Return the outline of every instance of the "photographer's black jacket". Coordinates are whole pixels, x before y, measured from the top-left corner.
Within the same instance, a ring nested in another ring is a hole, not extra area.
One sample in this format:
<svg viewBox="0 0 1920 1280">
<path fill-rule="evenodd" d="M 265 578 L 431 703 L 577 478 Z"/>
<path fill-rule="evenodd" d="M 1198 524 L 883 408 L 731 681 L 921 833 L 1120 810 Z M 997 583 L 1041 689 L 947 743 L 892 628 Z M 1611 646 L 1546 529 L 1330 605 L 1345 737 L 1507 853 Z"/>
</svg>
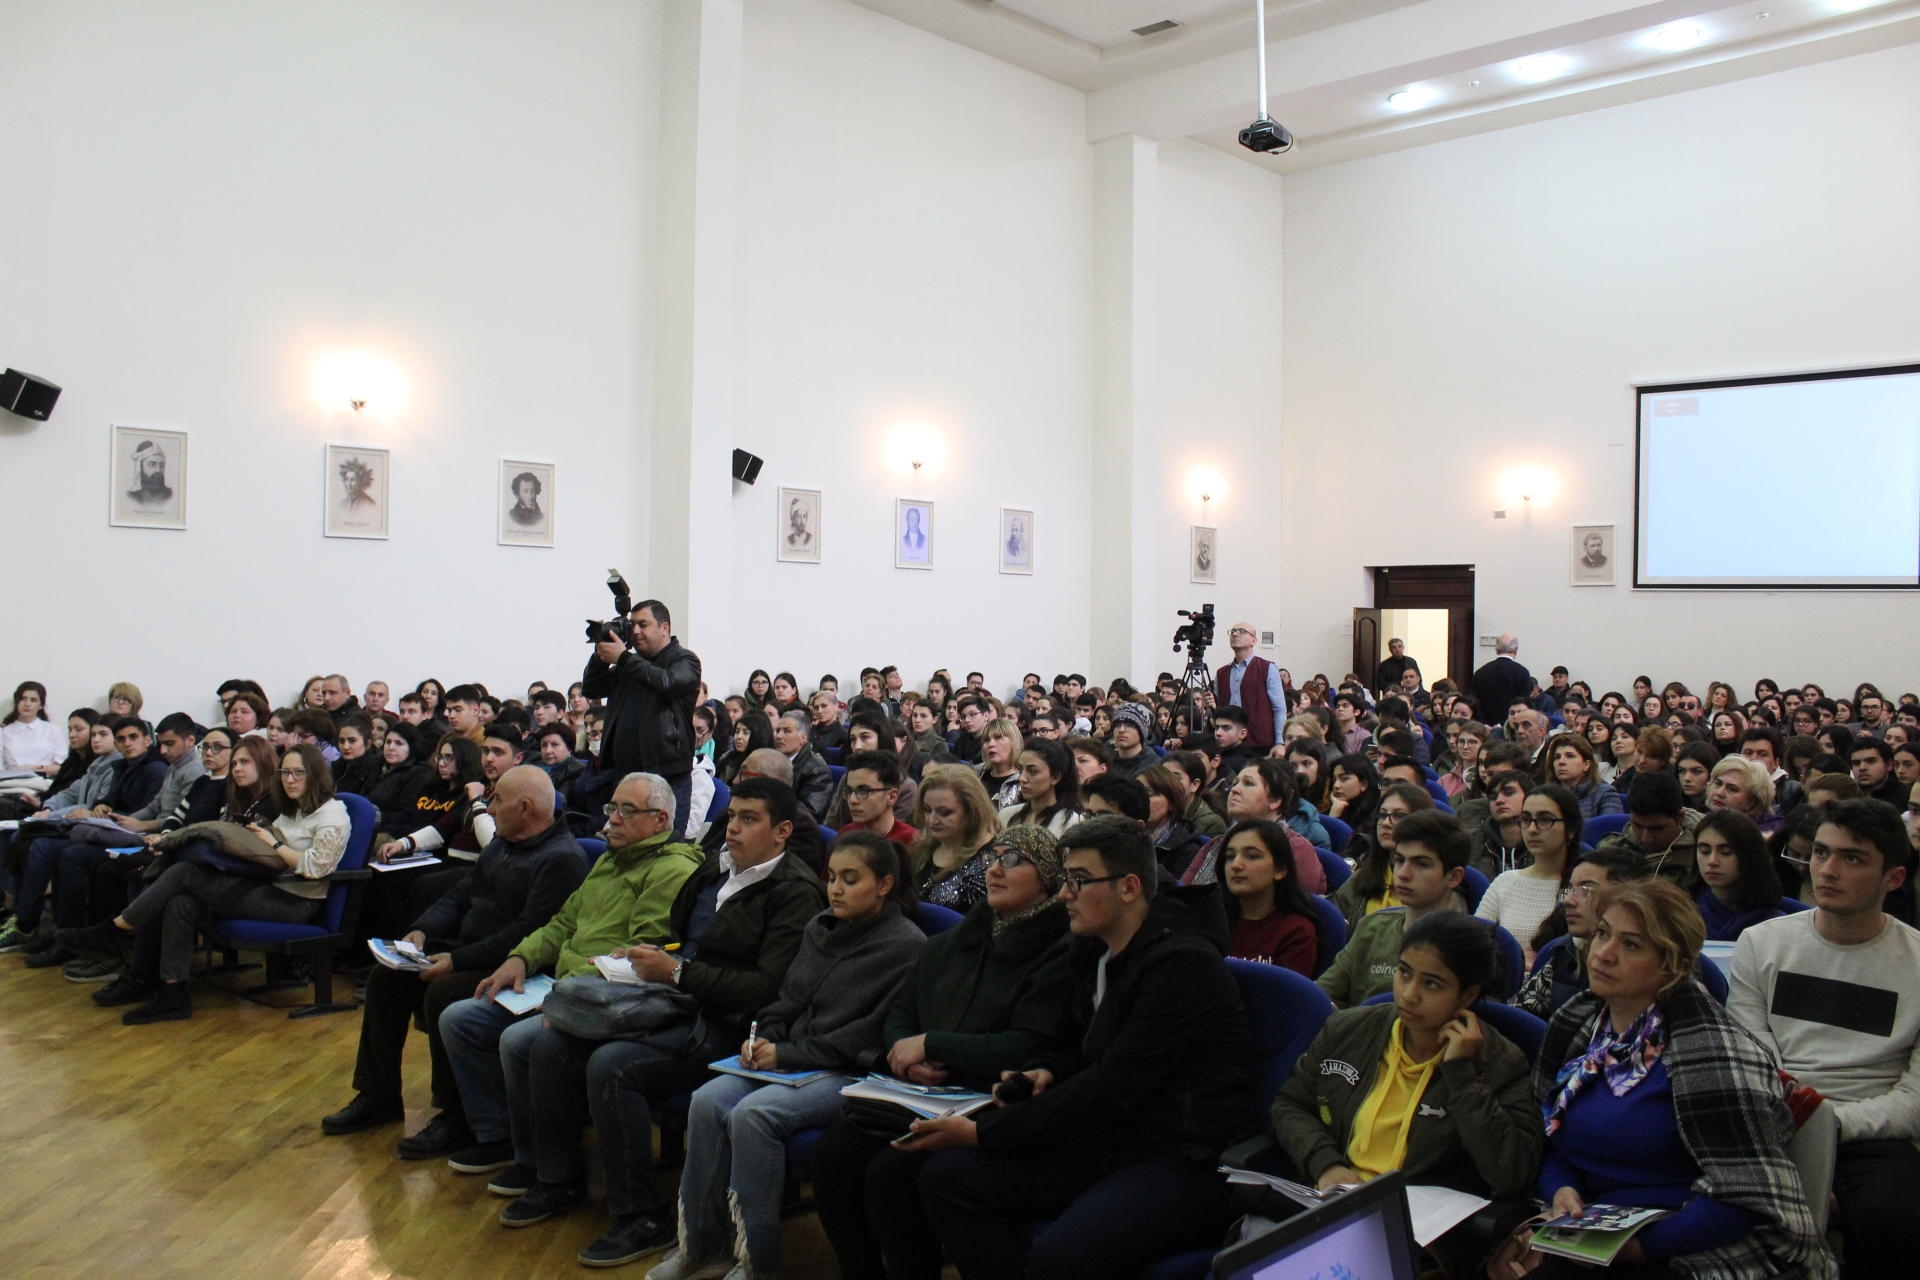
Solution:
<svg viewBox="0 0 1920 1280">
<path fill-rule="evenodd" d="M 604 698 L 606 707 L 599 772 L 617 777 L 639 769 L 670 779 L 690 774 L 694 752 L 691 713 L 698 696 L 701 674 L 701 661 L 674 638 L 651 659 L 628 647 L 611 667 L 592 655 L 581 677 L 585 696 Z"/>
</svg>

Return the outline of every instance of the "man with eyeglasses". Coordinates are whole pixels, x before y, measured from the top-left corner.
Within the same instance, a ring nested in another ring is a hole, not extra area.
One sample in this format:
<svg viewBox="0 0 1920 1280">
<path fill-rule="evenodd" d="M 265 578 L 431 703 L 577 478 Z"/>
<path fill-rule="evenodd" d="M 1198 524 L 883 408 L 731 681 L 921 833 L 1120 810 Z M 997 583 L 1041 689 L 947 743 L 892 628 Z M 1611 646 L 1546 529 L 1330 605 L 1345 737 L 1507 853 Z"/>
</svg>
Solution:
<svg viewBox="0 0 1920 1280">
<path fill-rule="evenodd" d="M 587 857 L 569 830 L 550 780 L 538 767 L 522 766 L 507 770 L 496 786 L 494 806 L 495 837 L 481 853 L 473 871 L 423 912 L 401 938 L 429 955 L 429 967 L 416 973 L 376 967 L 368 980 L 352 1087 L 356 1094 L 344 1108 L 321 1119 L 322 1133 L 339 1136 L 402 1121 L 402 1058 L 410 1025 L 417 1016 L 427 1029 L 431 1067 L 431 1102 L 440 1112 L 416 1134 L 401 1141 L 397 1152 L 403 1160 L 443 1156 L 474 1145 L 440 1027 L 440 1017 L 453 1003 L 472 996 L 478 984 L 501 965 L 511 948 L 545 925 L 580 886 L 587 873 Z"/>
<path fill-rule="evenodd" d="M 1600 841 L 1599 848 L 1623 848 L 1639 856 L 1653 873 L 1668 879 L 1690 894 L 1699 885 L 1695 829 L 1703 815 L 1684 806 L 1684 795 L 1674 773 L 1664 772 L 1637 772 L 1628 790 L 1627 807 L 1629 818 L 1626 828 Z"/>
<path fill-rule="evenodd" d="M 1228 640 L 1234 660 L 1216 670 L 1214 685 L 1215 705 L 1221 708 L 1231 705 L 1245 711 L 1249 745 L 1254 755 L 1265 755 L 1280 738 L 1287 705 L 1276 666 L 1254 653 L 1259 637 L 1254 625 L 1248 622 L 1236 622 L 1229 629 Z"/>
<path fill-rule="evenodd" d="M 929 1221 L 962 1276 L 1129 1274 L 1144 1260 L 1216 1243 L 1231 1216 L 1216 1169 L 1221 1151 L 1257 1124 L 1247 1018 L 1224 959 L 1229 931 L 1217 889 L 1161 886 L 1151 840 L 1136 822 L 1104 815 L 1071 827 L 1062 835 L 1062 898 L 1074 939 L 1068 958 L 1073 995 L 1057 1049 L 1044 1052 L 1023 1071 L 1033 1096 L 965 1118 L 914 1122 L 906 1151 L 948 1152 L 926 1166 L 919 1182 Z M 1029 1248 L 1027 1224 L 1037 1217 L 1057 1219 Z"/>
<path fill-rule="evenodd" d="M 1574 996 L 1588 989 L 1586 951 L 1599 921 L 1594 908 L 1597 894 L 1609 885 L 1650 875 L 1637 855 L 1621 848 L 1577 852 L 1567 887 L 1560 892 L 1566 926 L 1565 937 L 1548 942 L 1538 954 L 1532 973 L 1510 1003 L 1549 1020 L 1557 1009 Z"/>
<path fill-rule="evenodd" d="M 1907 1274 L 1920 1250 L 1920 1217 L 1913 1212 L 1913 1188 L 1920 1183 L 1920 960 L 1920 933 L 1885 912 L 1885 900 L 1911 876 L 1912 855 L 1899 813 L 1881 801 L 1863 797 L 1838 801 L 1823 808 L 1807 868 L 1813 908 L 1747 927 L 1736 941 L 1727 1009 L 1771 1051 L 1784 1071 L 1825 1098 L 1839 1127 L 1833 1183 L 1845 1256 L 1844 1276 L 1877 1277 Z"/>
<path fill-rule="evenodd" d="M 871 750 L 856 753 L 848 759 L 842 791 L 849 817 L 838 830 L 841 834 L 849 830 L 869 831 L 906 849 L 917 835 L 916 829 L 898 818 L 894 808 L 900 792 L 901 774 L 898 758 L 890 752 Z"/>
</svg>

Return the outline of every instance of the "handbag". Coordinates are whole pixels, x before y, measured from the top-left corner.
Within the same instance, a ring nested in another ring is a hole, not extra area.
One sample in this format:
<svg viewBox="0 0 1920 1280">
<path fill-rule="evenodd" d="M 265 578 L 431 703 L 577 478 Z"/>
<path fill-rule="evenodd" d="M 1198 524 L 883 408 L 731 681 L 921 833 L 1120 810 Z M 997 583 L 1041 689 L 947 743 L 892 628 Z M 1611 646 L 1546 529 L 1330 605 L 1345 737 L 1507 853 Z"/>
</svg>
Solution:
<svg viewBox="0 0 1920 1280">
<path fill-rule="evenodd" d="M 541 1011 L 548 1023 L 556 1029 L 579 1038 L 600 1041 L 636 1039 L 671 1028 L 692 1025 L 698 1012 L 698 1000 L 676 987 L 660 983 L 615 983 L 595 973 L 559 979 L 546 997 Z"/>
<path fill-rule="evenodd" d="M 900 1104 L 868 1098 L 845 1098 L 843 1104 L 843 1117 L 849 1126 L 868 1136 L 891 1142 L 907 1133 L 912 1123 L 923 1117 Z"/>
</svg>

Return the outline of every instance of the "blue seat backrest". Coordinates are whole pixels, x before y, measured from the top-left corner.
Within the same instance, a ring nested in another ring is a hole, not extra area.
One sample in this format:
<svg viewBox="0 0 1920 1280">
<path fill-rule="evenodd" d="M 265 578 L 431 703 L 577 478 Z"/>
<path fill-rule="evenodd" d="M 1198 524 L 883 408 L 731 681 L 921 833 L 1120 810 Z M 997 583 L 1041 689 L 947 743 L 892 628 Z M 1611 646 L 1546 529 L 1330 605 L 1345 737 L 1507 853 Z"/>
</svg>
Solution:
<svg viewBox="0 0 1920 1280">
<path fill-rule="evenodd" d="M 920 902 L 915 905 L 914 920 L 923 933 L 930 938 L 957 926 L 963 918 L 961 914 L 943 906 L 934 903 Z"/>
<path fill-rule="evenodd" d="M 837 831 L 822 824 L 818 826 L 822 841 L 823 848 L 830 848 L 833 842 L 837 837 Z"/>
<path fill-rule="evenodd" d="M 847 769 L 844 766 L 836 764 L 829 764 L 828 768 L 833 781 L 837 785 L 843 779 Z"/>
<path fill-rule="evenodd" d="M 1343 820 L 1323 813 L 1320 817 L 1320 821 L 1328 833 L 1332 850 L 1336 854 L 1342 852 L 1352 837 L 1352 827 Z"/>
<path fill-rule="evenodd" d="M 1729 993 L 1729 986 L 1727 978 L 1717 963 L 1711 958 L 1703 954 L 1695 958 L 1695 972 L 1700 982 L 1719 1004 L 1725 1006 Z"/>
<path fill-rule="evenodd" d="M 1237 983 L 1246 1012 L 1253 1050 L 1256 1094 L 1264 1117 L 1277 1091 L 1290 1076 L 1298 1060 L 1333 1010 L 1332 1002 L 1315 983 L 1290 969 L 1230 957 L 1226 962 Z"/>
<path fill-rule="evenodd" d="M 1508 930 L 1498 924 L 1488 924 L 1501 955 L 1502 973 L 1498 991 L 1490 991 L 1489 995 L 1501 1001 L 1508 999 L 1518 990 L 1527 973 L 1525 953 L 1521 945 Z"/>
<path fill-rule="evenodd" d="M 705 819 L 710 823 L 717 821 L 724 815 L 730 802 L 731 791 L 728 784 L 716 776 L 713 780 L 713 794 Z"/>
<path fill-rule="evenodd" d="M 1320 928 L 1319 933 L 1320 939 L 1314 977 L 1318 976 L 1329 968 L 1347 939 L 1348 932 L 1344 916 L 1336 904 L 1326 897 L 1319 895 L 1308 895 L 1319 917 Z"/>
<path fill-rule="evenodd" d="M 360 870 L 366 866 L 377 830 L 378 812 L 370 802 L 358 794 L 338 792 L 337 797 L 347 810 L 350 821 L 350 832 L 346 847 L 336 867 L 340 870 Z M 319 923 L 328 933 L 339 933 L 342 927 L 349 885 L 343 882 L 330 887 Z"/>
<path fill-rule="evenodd" d="M 579 838 L 578 843 L 586 857 L 589 870 L 604 853 L 608 843 L 603 839 L 595 837 Z"/>
<path fill-rule="evenodd" d="M 1468 911 L 1476 910 L 1489 885 L 1487 877 L 1476 868 L 1469 866 L 1464 868 L 1460 889 L 1467 901 Z"/>
<path fill-rule="evenodd" d="M 1534 961 L 1529 970 L 1529 975 L 1538 973 L 1553 955 L 1571 944 L 1570 936 L 1564 934 L 1551 940 L 1535 954 Z"/>
<path fill-rule="evenodd" d="M 1621 831 L 1628 825 L 1629 815 L 1624 813 L 1600 815 L 1586 819 L 1583 825 L 1582 839 L 1597 848 L 1602 840 Z"/>
<path fill-rule="evenodd" d="M 1349 879 L 1352 873 L 1350 868 L 1342 857 L 1329 851 L 1317 849 L 1315 851 L 1324 873 L 1328 893 L 1336 890 Z"/>
<path fill-rule="evenodd" d="M 1791 897 L 1781 897 L 1777 903 L 1777 909 L 1784 914 L 1791 914 L 1811 910 L 1810 904 Z"/>
<path fill-rule="evenodd" d="M 1451 799 L 1437 780 L 1430 779 L 1425 782 L 1425 789 L 1434 800 L 1436 808 L 1443 812 L 1450 814 L 1454 813 Z"/>
</svg>

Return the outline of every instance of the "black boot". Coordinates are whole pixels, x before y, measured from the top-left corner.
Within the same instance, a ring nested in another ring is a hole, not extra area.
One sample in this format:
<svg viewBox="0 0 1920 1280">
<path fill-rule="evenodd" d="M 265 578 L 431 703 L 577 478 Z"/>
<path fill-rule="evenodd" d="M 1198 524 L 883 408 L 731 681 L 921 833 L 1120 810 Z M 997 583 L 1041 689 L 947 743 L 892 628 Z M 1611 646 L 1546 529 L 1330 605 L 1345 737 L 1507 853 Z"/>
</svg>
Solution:
<svg viewBox="0 0 1920 1280">
<path fill-rule="evenodd" d="M 189 1019 L 192 1012 L 186 982 L 164 982 L 154 999 L 125 1013 L 121 1019 L 124 1025 L 143 1025 L 157 1022 Z"/>
</svg>

